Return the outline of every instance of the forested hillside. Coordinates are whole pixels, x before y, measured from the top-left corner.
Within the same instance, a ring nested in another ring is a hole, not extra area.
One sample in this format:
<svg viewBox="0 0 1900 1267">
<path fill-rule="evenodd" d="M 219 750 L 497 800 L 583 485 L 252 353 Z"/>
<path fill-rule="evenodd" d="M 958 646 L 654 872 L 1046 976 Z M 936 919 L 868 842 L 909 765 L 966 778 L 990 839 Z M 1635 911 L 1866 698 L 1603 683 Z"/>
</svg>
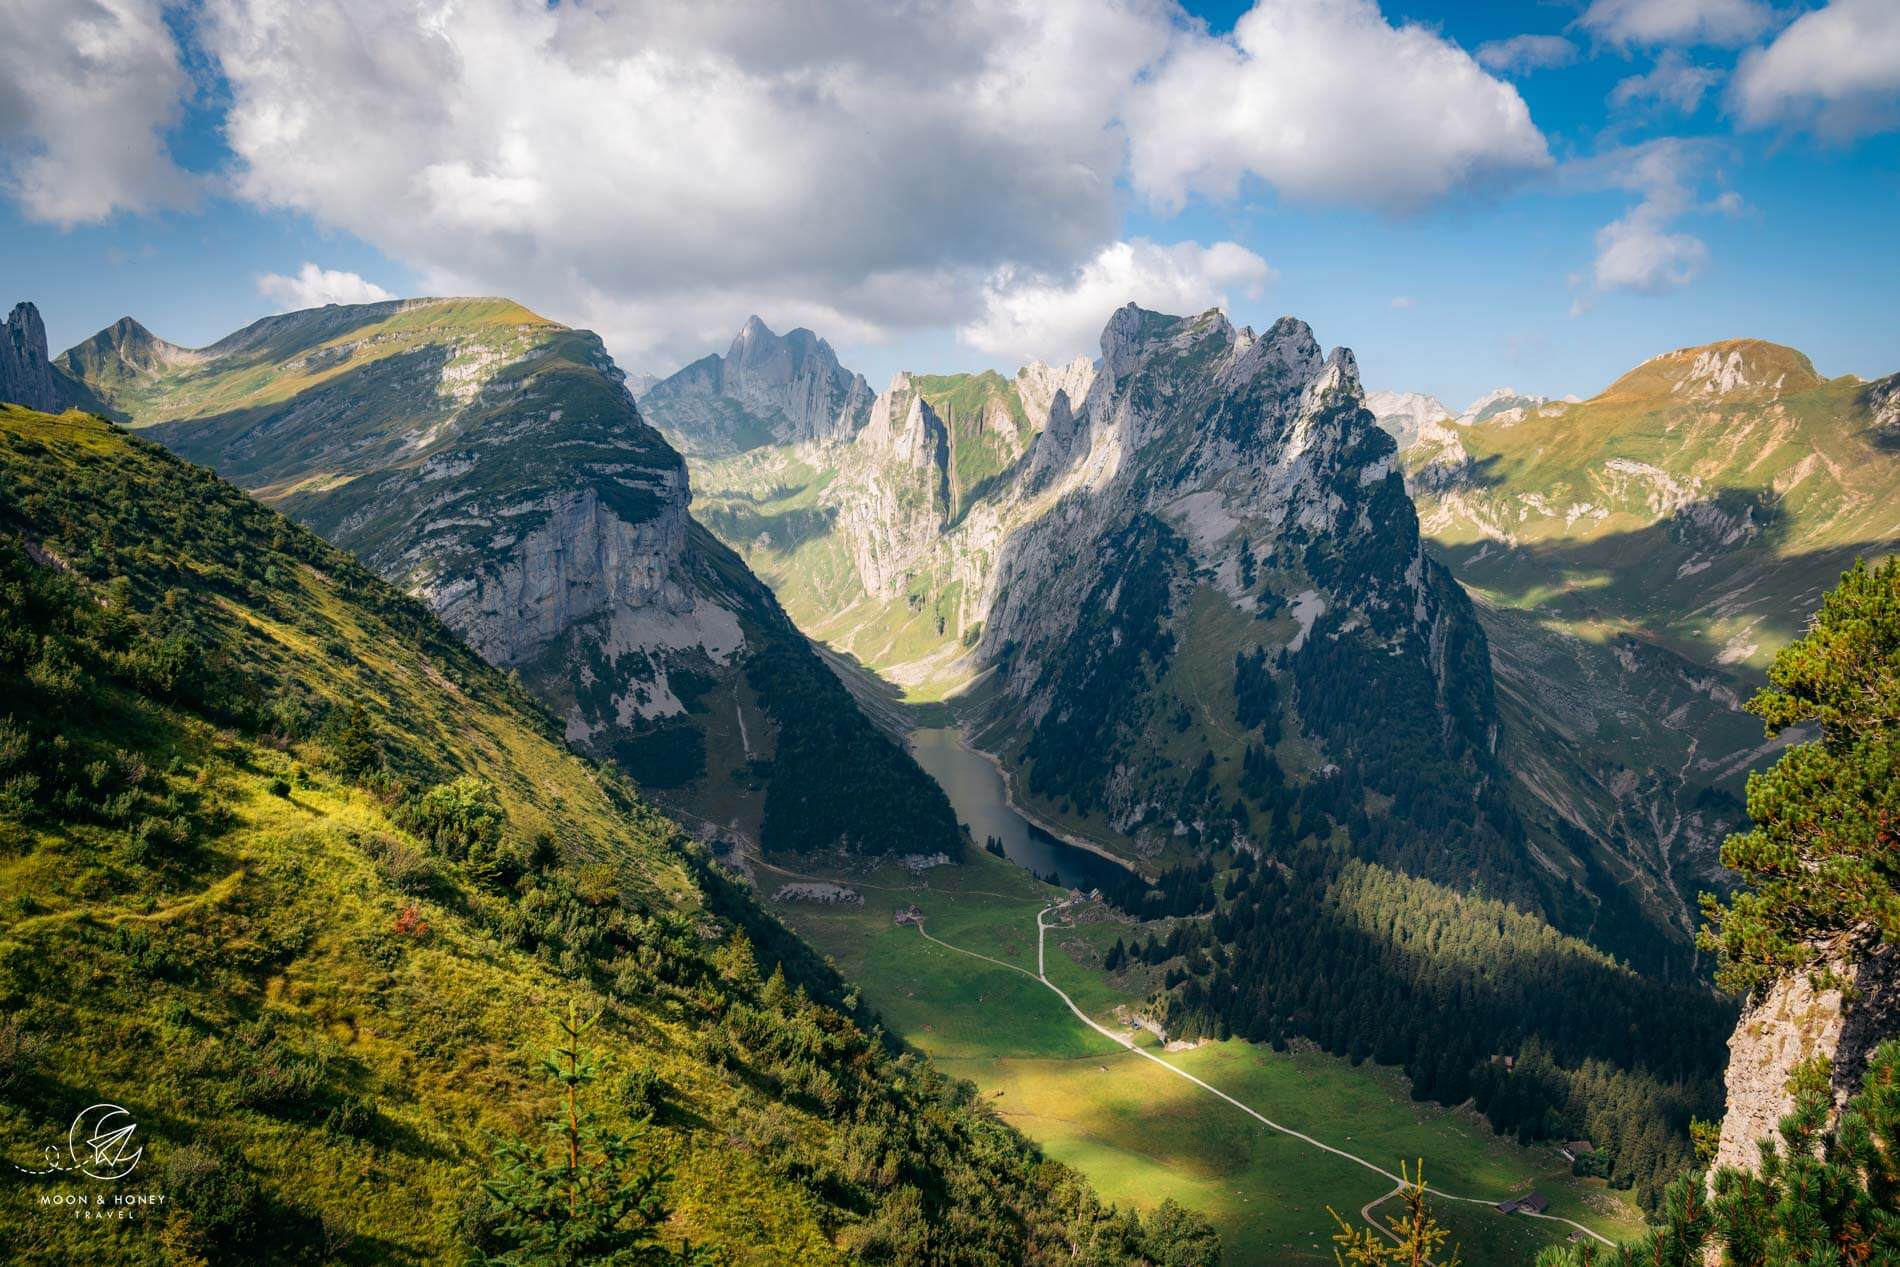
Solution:
<svg viewBox="0 0 1900 1267">
<path fill-rule="evenodd" d="M 1596 1146 L 1586 1165 L 1654 1209 L 1671 1179 L 1692 1163 L 1689 1121 L 1718 1115 L 1723 1044 L 1735 1020 L 1732 1006 L 1708 994 L 1652 980 L 1500 901 L 1474 897 L 1382 867 L 1307 852 L 1290 855 L 1291 865 L 1235 856 L 1216 894 L 1209 880 L 1204 905 L 1186 904 L 1179 913 L 1212 912 L 1206 920 L 1177 920 L 1165 939 L 1149 934 L 1125 947 L 1126 958 L 1166 967 L 1159 1012 L 1172 1037 L 1237 1036 L 1283 1048 L 1291 1038 L 1308 1038 L 1334 1054 L 1404 1068 L 1415 1098 L 1457 1105 L 1470 1101 L 1498 1130 L 1528 1141 L 1588 1139 Z"/>
<path fill-rule="evenodd" d="M 95 418 L 0 408 L 0 1087 L 0 1151 L 15 1163 L 38 1157 L 86 1103 L 122 1104 L 139 1124 L 139 1187 L 166 1202 L 105 1224 L 34 1213 L 0 1223 L 0 1256 L 11 1262 L 453 1262 L 545 1242 L 559 1202 L 530 1217 L 496 1202 L 483 1179 L 518 1193 L 494 1147 L 510 1139 L 536 1155 L 559 1090 L 535 1072 L 560 1015 L 595 1016 L 602 1075 L 582 1088 L 594 1130 L 669 1177 L 603 1244 L 673 1254 L 686 1240 L 736 1263 L 1116 1263 L 1151 1257 L 1148 1231 L 1130 1214 L 1111 1212 L 917 1056 L 894 1051 L 837 976 L 730 884 L 616 773 L 567 753 L 552 718 L 416 602 L 221 480 Z M 15 1178 L 14 1197 L 62 1188 L 57 1177 Z"/>
</svg>

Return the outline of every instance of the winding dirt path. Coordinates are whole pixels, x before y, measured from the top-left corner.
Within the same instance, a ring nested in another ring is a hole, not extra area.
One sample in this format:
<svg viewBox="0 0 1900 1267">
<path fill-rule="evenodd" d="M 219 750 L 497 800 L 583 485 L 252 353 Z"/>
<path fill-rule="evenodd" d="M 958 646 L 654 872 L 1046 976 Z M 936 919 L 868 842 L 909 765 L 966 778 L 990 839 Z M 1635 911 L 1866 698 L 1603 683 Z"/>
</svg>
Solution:
<svg viewBox="0 0 1900 1267">
<path fill-rule="evenodd" d="M 1046 917 L 1069 906 L 1069 901 L 1046 907 L 1037 913 L 1038 945 L 1038 965 L 1035 973 L 993 957 L 959 947 L 933 936 L 920 924 L 915 926 L 922 937 L 951 951 L 978 959 L 1034 979 L 1057 995 L 1073 1015 L 1098 1034 L 1222 1100 L 1271 1129 L 1379 1175 L 1402 1188 L 1406 1179 L 1361 1156 L 1334 1146 L 1271 1119 L 1250 1106 L 1191 1073 L 1168 1062 L 1129 1038 L 1099 1024 L 1046 976 Z M 1610 1247 L 1614 1242 L 1578 1222 L 1559 1216 L 1518 1211 L 1526 1216 L 1562 1223 Z M 1499 1198 L 1457 1196 L 1434 1188 L 1431 1193 L 1439 1200 L 1494 1206 Z M 1369 1218 L 1369 1210 L 1387 1198 L 1382 1196 L 1361 1211 L 1383 1235 L 1389 1232 Z"/>
</svg>

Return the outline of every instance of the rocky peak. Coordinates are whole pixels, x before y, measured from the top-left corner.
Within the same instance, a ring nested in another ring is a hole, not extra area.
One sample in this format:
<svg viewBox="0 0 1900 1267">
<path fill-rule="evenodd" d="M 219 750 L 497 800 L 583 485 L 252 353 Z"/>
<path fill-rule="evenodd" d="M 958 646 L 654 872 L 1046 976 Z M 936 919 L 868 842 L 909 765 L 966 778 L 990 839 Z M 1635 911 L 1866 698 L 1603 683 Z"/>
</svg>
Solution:
<svg viewBox="0 0 1900 1267">
<path fill-rule="evenodd" d="M 1306 389 L 1306 397 L 1312 407 L 1324 407 L 1336 401 L 1346 401 L 1356 404 L 1363 404 L 1363 394 L 1356 357 L 1350 349 L 1336 346 L 1328 354 L 1319 373 Z"/>
<path fill-rule="evenodd" d="M 1188 320 L 1143 309 L 1131 302 L 1112 314 L 1101 335 L 1101 370 L 1111 384 L 1119 382 L 1135 369 L 1145 351 L 1153 344 L 1163 342 L 1176 335 Z"/>
<path fill-rule="evenodd" d="M 1246 359 L 1250 367 L 1273 369 L 1287 379 L 1297 382 L 1310 381 L 1319 371 L 1323 363 L 1319 345 L 1309 325 L 1302 320 L 1288 316 L 1279 319 L 1251 344 L 1246 353 Z M 1353 382 L 1357 384 L 1356 361 L 1352 369 Z"/>
<path fill-rule="evenodd" d="M 831 345 L 808 329 L 798 328 L 780 336 L 755 314 L 744 323 L 724 356 L 708 356 L 643 391 L 639 397 L 651 420 L 686 450 L 705 454 L 739 451 L 774 443 L 803 443 L 848 439 L 868 420 L 874 396 L 864 378 L 841 367 Z"/>
<path fill-rule="evenodd" d="M 1451 411 L 1434 397 L 1421 393 L 1382 390 L 1365 394 L 1365 404 L 1381 428 L 1393 435 L 1401 449 L 1409 448 L 1427 426 L 1452 417 Z"/>
<path fill-rule="evenodd" d="M 125 316 L 62 354 L 58 362 L 67 372 L 89 382 L 103 377 L 150 376 L 200 359 L 197 353 L 161 339 L 132 317 Z"/>
<path fill-rule="evenodd" d="M 1050 401 L 1044 427 L 1034 443 L 1028 470 L 1024 478 L 1025 490 L 1032 494 L 1049 485 L 1069 463 L 1077 450 L 1078 427 L 1066 390 L 1058 388 Z"/>
<path fill-rule="evenodd" d="M 877 397 L 860 440 L 872 451 L 882 454 L 885 458 L 912 469 L 932 472 L 931 483 L 934 489 L 941 487 L 941 505 L 948 506 L 949 428 L 914 385 L 908 372 L 896 372 L 887 391 Z"/>
<path fill-rule="evenodd" d="M 0 327 L 0 400 L 55 414 L 73 407 L 94 412 L 109 412 L 82 379 L 49 360 L 45 326 L 34 303 L 20 302 Z"/>
<path fill-rule="evenodd" d="M 0 328 L 0 399 L 47 412 L 59 412 L 63 407 L 48 356 L 44 325 L 35 305 L 21 301 Z"/>
</svg>

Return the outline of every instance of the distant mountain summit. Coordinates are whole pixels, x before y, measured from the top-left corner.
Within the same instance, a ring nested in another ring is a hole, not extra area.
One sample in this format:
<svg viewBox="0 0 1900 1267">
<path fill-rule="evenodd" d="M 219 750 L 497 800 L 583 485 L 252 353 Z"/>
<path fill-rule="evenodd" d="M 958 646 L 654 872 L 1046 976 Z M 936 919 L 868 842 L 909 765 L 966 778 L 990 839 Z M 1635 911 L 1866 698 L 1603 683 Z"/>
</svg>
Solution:
<svg viewBox="0 0 1900 1267">
<path fill-rule="evenodd" d="M 1690 401 L 1731 400 L 1744 398 L 1790 396 L 1822 386 L 1824 380 L 1807 356 L 1792 348 L 1754 339 L 1740 339 L 1680 349 L 1654 357 L 1618 379 L 1603 394 L 1604 398 L 1644 399 L 1668 396 Z"/>
<path fill-rule="evenodd" d="M 164 374 L 192 365 L 204 358 L 202 354 L 162 340 L 128 315 L 60 355 L 57 365 L 77 381 L 96 385 L 95 390 L 128 406 L 141 399 L 148 390 L 156 387 Z"/>
<path fill-rule="evenodd" d="M 1477 398 L 1456 417 L 1455 422 L 1462 426 L 1471 426 L 1489 422 L 1512 423 L 1521 420 L 1549 403 L 1548 397 L 1518 393 L 1515 389 L 1507 387 L 1493 390 Z"/>
<path fill-rule="evenodd" d="M 851 437 L 868 421 L 874 394 L 862 376 L 843 369 L 829 343 L 803 327 L 778 336 L 756 315 L 747 319 L 724 356 L 711 354 L 641 391 L 639 399 L 649 419 L 685 453 L 714 455 L 742 451 L 768 444 L 788 444 Z"/>
<path fill-rule="evenodd" d="M 1366 405 L 1382 428 L 1394 436 L 1402 450 L 1410 448 L 1433 429 L 1444 424 L 1467 427 L 1490 423 L 1510 425 L 1554 405 L 1548 397 L 1523 394 L 1507 387 L 1487 392 L 1456 414 L 1433 396 L 1411 392 L 1379 391 L 1367 393 Z M 1554 402 L 1558 407 L 1567 402 Z"/>
<path fill-rule="evenodd" d="M 1433 396 L 1421 393 L 1380 390 L 1366 393 L 1365 404 L 1379 426 L 1393 436 L 1401 449 L 1409 448 L 1416 440 L 1421 429 L 1433 423 L 1453 417 L 1451 411 Z"/>
</svg>

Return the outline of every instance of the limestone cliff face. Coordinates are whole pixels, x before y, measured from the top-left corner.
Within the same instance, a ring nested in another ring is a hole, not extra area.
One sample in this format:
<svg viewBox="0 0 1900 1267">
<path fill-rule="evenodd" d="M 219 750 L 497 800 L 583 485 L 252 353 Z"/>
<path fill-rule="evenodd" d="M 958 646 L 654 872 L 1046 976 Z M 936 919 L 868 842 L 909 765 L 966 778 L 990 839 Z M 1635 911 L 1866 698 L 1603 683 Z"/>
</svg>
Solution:
<svg viewBox="0 0 1900 1267">
<path fill-rule="evenodd" d="M 519 665 L 534 658 L 579 623 L 618 609 L 688 613 L 700 602 L 683 570 L 688 518 L 684 469 L 656 471 L 640 485 L 651 497 L 652 514 L 630 520 L 602 500 L 602 490 L 594 484 L 549 490 L 536 497 L 510 493 L 487 499 L 457 500 L 451 513 L 432 518 L 397 551 L 381 550 L 374 557 L 388 556 L 384 571 L 396 572 L 487 659 L 500 665 Z M 468 529 L 479 524 L 502 531 L 471 539 Z"/>
<path fill-rule="evenodd" d="M 730 678 L 747 643 L 732 598 L 706 583 L 689 541 L 689 488 L 685 463 L 644 420 L 597 336 L 556 325 L 502 300 L 425 300 L 330 308 L 266 318 L 204 350 L 177 349 L 127 319 L 65 355 L 168 446 L 216 468 L 352 551 L 378 572 L 424 600 L 490 662 L 519 669 L 565 715 L 569 736 L 605 754 L 619 740 L 687 712 L 676 676 Z M 236 384 L 260 384 L 260 400 L 245 399 Z"/>
<path fill-rule="evenodd" d="M 881 736 L 744 563 L 691 519 L 688 471 L 682 456 L 647 421 L 598 336 L 551 322 L 503 298 L 398 300 L 267 317 L 204 349 L 178 349 L 125 320 L 69 352 L 63 362 L 94 378 L 137 427 L 319 531 L 431 607 L 489 662 L 514 669 L 561 721 L 570 744 L 621 765 L 645 790 L 689 818 L 708 819 L 775 849 L 961 848 L 950 803 L 904 751 Z M 871 396 L 812 336 L 778 338 L 752 322 L 719 367 L 727 402 L 779 401 L 787 434 L 820 446 L 834 424 L 857 431 Z M 942 494 L 944 437 L 924 411 L 892 434 Z"/>
<path fill-rule="evenodd" d="M 948 434 L 942 420 L 914 388 L 909 375 L 899 372 L 872 408 L 870 419 L 853 446 L 852 475 L 829 497 L 837 512 L 837 528 L 864 594 L 886 601 L 899 596 L 918 567 L 925 565 L 938 546 L 949 513 Z"/>
<path fill-rule="evenodd" d="M 21 301 L 0 326 L 0 400 L 55 414 L 74 407 L 96 412 L 102 409 L 100 402 L 86 387 L 50 360 L 44 324 L 35 304 Z"/>
<path fill-rule="evenodd" d="M 1779 1144 L 1778 1123 L 1793 1107 L 1785 1087 L 1797 1064 L 1821 1055 L 1831 1060 L 1837 1111 L 1858 1088 L 1870 1054 L 1880 1042 L 1900 1035 L 1900 949 L 1890 945 L 1862 953 L 1851 963 L 1837 957 L 1828 964 L 1843 981 L 1818 990 L 1808 974 L 1780 980 L 1748 1003 L 1732 1036 L 1726 1079 L 1726 1105 L 1714 1166 L 1753 1170 L 1760 1166 L 1760 1141 L 1773 1138 Z"/>
<path fill-rule="evenodd" d="M 866 423 L 874 395 L 863 378 L 842 368 L 829 344 L 803 327 L 780 337 L 755 316 L 749 318 L 724 356 L 711 355 L 646 388 L 639 397 L 648 418 L 684 452 L 709 455 L 742 451 L 768 444 L 796 444 L 848 438 Z"/>
<path fill-rule="evenodd" d="M 62 408 L 54 383 L 43 323 L 35 305 L 20 302 L 0 329 L 0 399 L 42 411 L 57 412 Z"/>
<path fill-rule="evenodd" d="M 1015 382 L 1023 407 L 1036 429 L 1045 430 L 1057 395 L 1063 396 L 1072 408 L 1086 397 L 1095 376 L 1094 362 L 1086 356 L 1079 356 L 1060 368 L 1035 362 L 1019 370 Z"/>
</svg>

